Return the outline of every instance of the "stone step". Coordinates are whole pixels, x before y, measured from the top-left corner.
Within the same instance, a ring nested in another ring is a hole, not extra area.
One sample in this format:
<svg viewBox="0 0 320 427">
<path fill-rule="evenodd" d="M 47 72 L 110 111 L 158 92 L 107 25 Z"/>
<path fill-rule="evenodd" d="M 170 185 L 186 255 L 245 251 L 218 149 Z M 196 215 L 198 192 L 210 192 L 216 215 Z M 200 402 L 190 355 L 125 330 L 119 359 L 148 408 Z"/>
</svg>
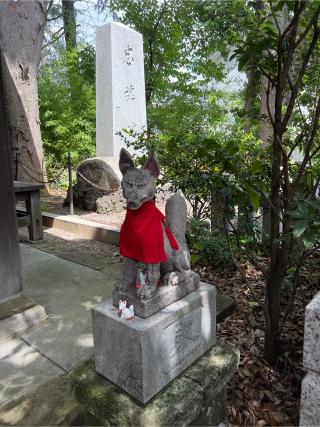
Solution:
<svg viewBox="0 0 320 427">
<path fill-rule="evenodd" d="M 73 233 L 85 238 L 99 241 L 103 241 L 114 245 L 118 245 L 119 239 L 119 229 L 108 226 L 91 221 L 85 220 L 77 216 L 58 215 L 56 214 L 46 212 L 42 212 L 43 224 L 47 227 L 51 228 L 55 228 Z"/>
<path fill-rule="evenodd" d="M 46 320 L 47 316 L 45 309 L 41 305 L 35 304 L 32 299 L 24 295 L 1 304 L 0 305 L 0 343 L 11 339 L 21 335 L 29 329 Z"/>
</svg>

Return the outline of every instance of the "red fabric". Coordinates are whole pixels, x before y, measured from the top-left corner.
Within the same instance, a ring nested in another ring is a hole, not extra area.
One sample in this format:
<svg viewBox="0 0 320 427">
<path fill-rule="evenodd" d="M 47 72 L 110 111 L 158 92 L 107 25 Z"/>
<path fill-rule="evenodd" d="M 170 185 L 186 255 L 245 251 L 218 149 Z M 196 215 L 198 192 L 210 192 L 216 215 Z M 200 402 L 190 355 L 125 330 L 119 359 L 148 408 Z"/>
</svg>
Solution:
<svg viewBox="0 0 320 427">
<path fill-rule="evenodd" d="M 167 256 L 165 252 L 164 245 L 163 229 L 162 224 L 164 224 L 164 215 L 158 210 L 153 201 L 147 201 L 138 210 L 127 209 L 125 220 L 121 227 L 119 245 L 121 255 L 134 259 L 140 262 L 149 263 L 159 263 L 167 260 Z M 165 226 L 166 233 L 171 246 L 175 251 L 179 248 L 176 240 L 169 228 Z"/>
</svg>

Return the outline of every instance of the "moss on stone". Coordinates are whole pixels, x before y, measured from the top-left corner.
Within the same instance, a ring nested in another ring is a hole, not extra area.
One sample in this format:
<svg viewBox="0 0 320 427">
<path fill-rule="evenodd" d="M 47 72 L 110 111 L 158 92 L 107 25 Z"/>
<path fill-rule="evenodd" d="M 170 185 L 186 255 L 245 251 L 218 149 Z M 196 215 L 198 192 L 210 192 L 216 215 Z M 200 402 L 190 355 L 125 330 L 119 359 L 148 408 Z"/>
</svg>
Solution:
<svg viewBox="0 0 320 427">
<path fill-rule="evenodd" d="M 87 361 L 72 372 L 72 383 L 76 398 L 79 403 L 105 426 L 161 426 L 200 425 L 217 425 L 224 420 L 226 409 L 225 392 L 227 383 L 237 368 L 239 361 L 239 352 L 225 344 L 217 343 L 212 349 L 203 356 L 145 405 L 140 404 L 116 386 L 99 375 L 95 373 L 93 360 Z"/>
</svg>

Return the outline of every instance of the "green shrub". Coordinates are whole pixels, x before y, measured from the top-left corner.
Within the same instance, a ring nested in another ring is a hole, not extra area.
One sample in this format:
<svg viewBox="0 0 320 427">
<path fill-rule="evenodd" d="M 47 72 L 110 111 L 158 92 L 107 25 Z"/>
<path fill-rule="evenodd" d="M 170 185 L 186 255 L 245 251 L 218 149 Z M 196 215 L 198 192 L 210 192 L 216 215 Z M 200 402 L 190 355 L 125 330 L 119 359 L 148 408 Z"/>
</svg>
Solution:
<svg viewBox="0 0 320 427">
<path fill-rule="evenodd" d="M 191 261 L 193 265 L 209 265 L 215 268 L 229 268 L 233 266 L 232 258 L 229 247 L 224 234 L 220 231 L 216 230 L 210 230 L 210 224 L 206 221 L 193 218 L 188 221 L 186 235 L 191 254 Z"/>
</svg>

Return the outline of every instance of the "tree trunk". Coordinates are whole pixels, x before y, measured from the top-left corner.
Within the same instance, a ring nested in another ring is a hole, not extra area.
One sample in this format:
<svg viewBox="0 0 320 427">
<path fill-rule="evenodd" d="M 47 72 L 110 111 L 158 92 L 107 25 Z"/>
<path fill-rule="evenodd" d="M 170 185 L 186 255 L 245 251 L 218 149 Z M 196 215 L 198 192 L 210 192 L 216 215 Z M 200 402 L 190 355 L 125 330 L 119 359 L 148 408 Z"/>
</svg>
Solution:
<svg viewBox="0 0 320 427">
<path fill-rule="evenodd" d="M 42 144 L 40 130 L 37 75 L 46 18 L 46 6 L 40 0 L 18 1 L 7 0 L 0 2 L 0 41 L 2 49 L 3 65 L 3 75 L 7 109 L 9 135 L 13 164 L 16 153 L 20 153 L 20 161 L 24 165 L 19 167 L 18 179 L 31 182 L 42 181 L 44 172 Z"/>
<path fill-rule="evenodd" d="M 75 0 L 62 0 L 62 10 L 64 26 L 64 32 L 66 47 L 67 50 L 71 50 L 76 48 L 77 43 L 76 36 L 76 20 L 74 4 Z"/>
</svg>

